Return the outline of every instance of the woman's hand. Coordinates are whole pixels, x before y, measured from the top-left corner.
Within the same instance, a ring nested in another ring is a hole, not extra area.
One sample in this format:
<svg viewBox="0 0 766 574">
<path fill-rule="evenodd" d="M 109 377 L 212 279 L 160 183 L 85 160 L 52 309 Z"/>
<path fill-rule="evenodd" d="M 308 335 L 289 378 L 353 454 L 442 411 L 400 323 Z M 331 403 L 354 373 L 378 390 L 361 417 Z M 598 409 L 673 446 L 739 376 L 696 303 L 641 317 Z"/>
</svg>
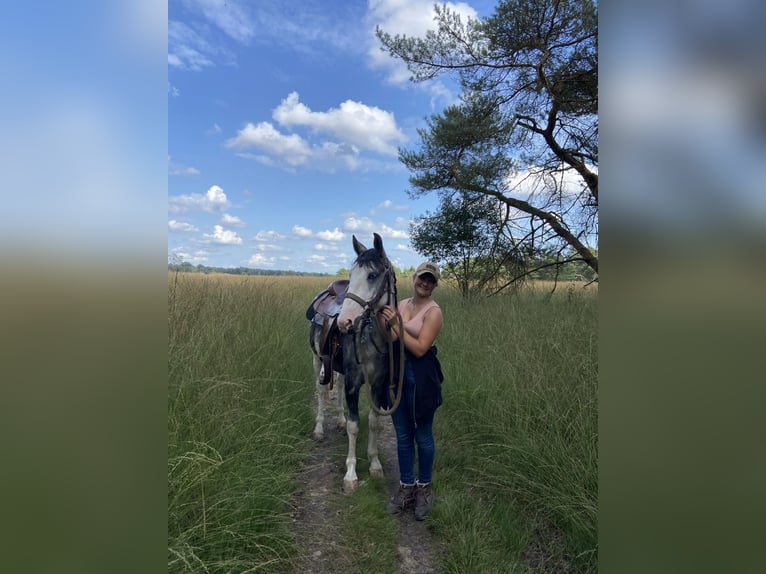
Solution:
<svg viewBox="0 0 766 574">
<path fill-rule="evenodd" d="M 399 336 L 399 323 L 396 310 L 389 305 L 385 305 L 379 312 L 379 317 L 383 320 L 386 327 L 390 328 L 394 335 L 397 337 Z"/>
</svg>

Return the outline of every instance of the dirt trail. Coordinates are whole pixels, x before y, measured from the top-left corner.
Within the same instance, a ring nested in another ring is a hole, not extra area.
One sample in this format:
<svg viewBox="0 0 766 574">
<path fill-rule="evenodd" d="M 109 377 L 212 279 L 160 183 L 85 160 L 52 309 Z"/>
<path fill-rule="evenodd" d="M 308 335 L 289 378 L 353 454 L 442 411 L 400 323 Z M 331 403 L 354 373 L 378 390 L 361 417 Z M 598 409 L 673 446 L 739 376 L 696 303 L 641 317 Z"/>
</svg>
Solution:
<svg viewBox="0 0 766 574">
<path fill-rule="evenodd" d="M 348 503 L 349 498 L 342 493 L 342 480 L 345 473 L 345 457 L 347 449 L 347 439 L 345 430 L 336 428 L 333 416 L 325 416 L 325 440 L 316 442 L 300 478 L 303 486 L 293 501 L 294 509 L 292 514 L 293 528 L 298 545 L 303 551 L 295 567 L 295 573 L 330 574 L 351 573 L 351 569 L 337 535 L 341 527 L 341 511 Z M 438 552 L 426 521 L 417 522 L 410 510 L 406 515 L 391 518 L 399 522 L 399 541 L 397 550 L 398 574 L 439 574 L 434 564 Z M 381 460 L 384 466 L 387 491 L 392 492 L 398 483 L 398 468 L 395 436 L 390 417 L 382 417 L 382 430 L 379 445 Z M 366 443 L 357 443 L 357 455 L 365 457 Z M 360 481 L 367 479 L 363 471 L 360 475 Z M 382 506 L 387 500 L 380 500 Z"/>
</svg>

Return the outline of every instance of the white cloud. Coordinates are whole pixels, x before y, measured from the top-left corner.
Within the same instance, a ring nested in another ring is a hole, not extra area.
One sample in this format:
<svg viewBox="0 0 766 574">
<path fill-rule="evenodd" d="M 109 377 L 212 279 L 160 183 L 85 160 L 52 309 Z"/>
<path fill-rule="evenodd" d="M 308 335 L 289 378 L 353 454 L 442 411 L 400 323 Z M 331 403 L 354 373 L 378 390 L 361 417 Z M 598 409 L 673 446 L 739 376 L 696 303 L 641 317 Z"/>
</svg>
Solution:
<svg viewBox="0 0 766 574">
<path fill-rule="evenodd" d="M 310 229 L 297 225 L 292 227 L 292 232 L 294 236 L 305 238 L 312 237 L 313 233 Z"/>
<path fill-rule="evenodd" d="M 305 126 L 320 133 L 327 133 L 350 145 L 388 155 L 397 155 L 396 143 L 403 143 L 408 140 L 397 126 L 393 113 L 385 111 L 377 107 L 350 100 L 341 103 L 338 108 L 333 108 L 325 112 L 315 112 L 299 101 L 299 93 L 291 92 L 273 112 L 273 119 L 285 127 Z"/>
<path fill-rule="evenodd" d="M 168 227 L 171 231 L 190 232 L 195 232 L 200 230 L 197 227 L 191 224 L 186 222 L 182 222 L 174 220 L 168 220 Z"/>
<path fill-rule="evenodd" d="M 247 260 L 247 264 L 252 265 L 258 266 L 265 267 L 273 266 L 275 262 L 275 258 L 266 256 L 261 253 L 256 253 Z"/>
<path fill-rule="evenodd" d="M 316 237 L 323 240 L 328 241 L 339 241 L 343 240 L 346 236 L 340 229 L 336 227 L 333 231 L 327 230 L 316 233 Z"/>
<path fill-rule="evenodd" d="M 319 251 L 338 251 L 339 247 L 337 245 L 329 243 L 319 243 L 314 245 L 314 250 Z"/>
<path fill-rule="evenodd" d="M 169 156 L 168 161 L 168 171 L 169 175 L 174 176 L 195 176 L 200 174 L 200 171 L 196 168 L 189 166 L 185 166 L 172 162 Z"/>
<path fill-rule="evenodd" d="M 406 231 L 396 229 L 389 226 L 385 224 L 382 224 L 378 232 L 381 236 L 385 238 L 402 239 L 409 239 L 409 233 Z"/>
<path fill-rule="evenodd" d="M 211 134 L 218 134 L 222 132 L 222 130 L 220 126 L 216 123 L 214 123 L 212 127 L 208 129 L 206 133 Z"/>
<path fill-rule="evenodd" d="M 224 145 L 228 148 L 241 149 L 257 148 L 277 156 L 293 166 L 304 164 L 311 155 L 311 149 L 307 142 L 297 134 L 285 135 L 278 131 L 269 122 L 261 122 L 256 125 L 249 123 L 238 132 L 237 136 L 226 141 Z"/>
<path fill-rule="evenodd" d="M 564 195 L 575 196 L 581 193 L 587 187 L 582 177 L 574 169 L 568 169 L 551 177 L 550 171 L 533 166 L 528 167 L 510 175 L 505 181 L 510 194 L 527 199 L 533 195 L 561 191 Z M 589 170 L 598 173 L 597 166 L 588 165 Z"/>
<path fill-rule="evenodd" d="M 186 24 L 181 22 L 170 20 L 168 24 L 168 64 L 172 67 L 183 70 L 198 71 L 214 65 L 213 58 L 220 54 L 221 50 L 212 45 L 199 33 Z"/>
<path fill-rule="evenodd" d="M 220 212 L 229 207 L 230 204 L 224 191 L 218 185 L 212 185 L 204 195 L 200 194 L 194 194 L 169 197 L 169 211 L 176 213 L 194 210 L 199 210 L 211 213 Z"/>
<path fill-rule="evenodd" d="M 260 252 L 273 252 L 284 251 L 285 248 L 276 244 L 261 243 L 256 246 L 256 249 Z"/>
<path fill-rule="evenodd" d="M 277 241 L 285 239 L 284 235 L 272 230 L 267 231 L 259 231 L 254 238 L 254 240 L 260 242 Z"/>
<path fill-rule="evenodd" d="M 350 216 L 345 219 L 343 223 L 343 229 L 350 232 L 358 232 L 362 231 L 371 233 L 376 230 L 376 226 L 372 220 L 366 217 L 360 218 L 354 216 Z"/>
<path fill-rule="evenodd" d="M 366 217 L 358 217 L 352 216 L 345 219 L 343 225 L 344 230 L 351 232 L 358 233 L 363 232 L 369 234 L 377 232 L 384 238 L 409 239 L 409 233 L 405 230 L 398 229 L 382 223 L 377 223 Z M 403 222 L 402 218 L 397 218 L 397 222 Z"/>
<path fill-rule="evenodd" d="M 237 245 L 242 243 L 242 238 L 239 237 L 236 232 L 230 230 L 226 230 L 220 225 L 214 225 L 214 234 L 203 234 L 203 236 L 207 242 L 219 244 L 232 245 Z"/>
<path fill-rule="evenodd" d="M 299 101 L 298 92 L 292 92 L 271 112 L 274 119 L 285 132 L 266 121 L 256 123 L 249 122 L 224 144 L 227 148 L 239 151 L 238 155 L 271 167 L 286 167 L 290 170 L 299 167 L 313 168 L 332 173 L 338 170 L 390 170 L 403 168 L 394 158 L 398 152 L 397 146 L 406 142 L 408 138 L 398 127 L 393 113 L 359 102 L 348 100 L 327 111 L 313 111 Z M 292 131 L 302 129 L 304 133 Z"/>
<path fill-rule="evenodd" d="M 185 247 L 179 247 L 172 250 L 173 256 L 182 261 L 192 263 L 202 263 L 207 262 L 209 253 L 204 250 L 198 250 L 192 253 L 187 251 Z"/>
<path fill-rule="evenodd" d="M 411 37 L 425 37 L 427 30 L 436 30 L 434 4 L 433 0 L 378 0 L 368 3 L 367 20 L 370 24 L 370 46 L 368 50 L 368 56 L 371 67 L 382 70 L 386 73 L 388 81 L 395 85 L 405 85 L 410 83 L 410 73 L 402 60 L 393 58 L 385 51 L 381 49 L 381 44 L 375 35 L 376 26 L 392 36 L 403 35 Z M 450 90 L 439 81 L 431 81 L 417 86 L 427 89 L 434 98 L 452 104 L 455 99 Z M 447 2 L 445 6 L 461 15 L 461 20 L 465 23 L 467 18 L 478 19 L 478 13 L 469 5 L 462 2 L 457 3 Z"/>
<path fill-rule="evenodd" d="M 227 213 L 224 213 L 221 219 L 220 223 L 227 226 L 232 227 L 246 227 L 246 224 L 239 217 L 231 215 Z"/>
<path fill-rule="evenodd" d="M 248 11 L 236 0 L 185 0 L 185 8 L 201 13 L 205 18 L 216 26 L 231 38 L 238 42 L 247 45 L 256 32 Z"/>
<path fill-rule="evenodd" d="M 379 212 L 387 210 L 400 211 L 405 211 L 409 209 L 409 205 L 396 205 L 393 201 L 389 200 L 384 200 L 369 211 L 373 215 Z"/>
</svg>

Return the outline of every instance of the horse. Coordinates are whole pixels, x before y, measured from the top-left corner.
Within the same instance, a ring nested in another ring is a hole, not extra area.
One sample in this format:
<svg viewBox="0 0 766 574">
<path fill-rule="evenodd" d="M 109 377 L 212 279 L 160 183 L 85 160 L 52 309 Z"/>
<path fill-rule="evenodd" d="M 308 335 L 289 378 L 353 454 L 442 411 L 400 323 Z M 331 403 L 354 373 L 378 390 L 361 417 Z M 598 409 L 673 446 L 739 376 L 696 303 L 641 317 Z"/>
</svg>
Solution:
<svg viewBox="0 0 766 574">
<path fill-rule="evenodd" d="M 330 333 L 336 328 L 341 358 L 325 362 L 321 369 L 317 365 L 323 362 L 315 350 L 314 361 L 318 385 L 327 384 L 326 368 L 338 369 L 337 380 L 342 381 L 347 409 L 346 431 L 348 438 L 348 451 L 346 459 L 346 473 L 343 480 L 343 490 L 348 493 L 356 489 L 358 482 L 356 471 L 356 445 L 359 428 L 358 404 L 361 387 L 366 381 L 370 406 L 367 453 L 370 463 L 369 471 L 371 476 L 384 476 L 378 453 L 378 437 L 380 430 L 380 416 L 390 415 L 398 405 L 403 379 L 403 348 L 401 348 L 398 390 L 397 396 L 395 387 L 393 347 L 379 327 L 376 314 L 385 304 L 396 308 L 397 298 L 395 272 L 385 252 L 381 237 L 375 232 L 373 247 L 368 249 L 352 235 L 352 244 L 357 256 L 350 270 L 346 291 L 342 294 L 338 316 L 334 317 Z M 313 348 L 321 350 L 319 321 L 313 321 Z M 320 413 L 322 397 L 320 392 L 314 436 L 321 435 Z M 330 307 L 331 313 L 338 309 Z"/>
<path fill-rule="evenodd" d="M 376 314 L 385 304 L 397 308 L 396 275 L 384 249 L 381 237 L 375 232 L 372 249 L 368 249 L 352 235 L 352 244 L 357 256 L 349 272 L 349 284 L 338 319 L 338 327 L 343 336 L 342 344 L 345 375 L 345 393 L 348 415 L 346 431 L 348 436 L 348 450 L 343 487 L 346 492 L 356 489 L 358 481 L 356 470 L 356 444 L 359 427 L 358 403 L 360 390 L 363 384 L 367 383 L 369 405 L 367 454 L 369 459 L 371 476 L 383 476 L 383 469 L 378 456 L 378 437 L 380 430 L 380 416 L 390 415 L 397 406 L 401 391 L 404 364 L 400 361 L 399 395 L 394 392 L 394 359 L 392 347 L 380 328 Z M 393 406 L 388 410 L 389 394 Z"/>
</svg>

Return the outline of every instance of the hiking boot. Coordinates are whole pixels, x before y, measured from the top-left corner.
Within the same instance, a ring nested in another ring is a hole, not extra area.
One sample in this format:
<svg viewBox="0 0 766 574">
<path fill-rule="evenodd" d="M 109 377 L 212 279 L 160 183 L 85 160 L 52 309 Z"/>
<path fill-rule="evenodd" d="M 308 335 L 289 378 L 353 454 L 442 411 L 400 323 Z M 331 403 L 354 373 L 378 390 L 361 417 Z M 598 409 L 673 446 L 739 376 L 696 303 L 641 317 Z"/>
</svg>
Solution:
<svg viewBox="0 0 766 574">
<path fill-rule="evenodd" d="M 434 502 L 434 497 L 430 483 L 423 485 L 418 484 L 415 493 L 415 518 L 420 521 L 425 519 L 426 516 L 430 510 Z"/>
<path fill-rule="evenodd" d="M 409 485 L 405 485 L 400 483 L 400 484 L 396 492 L 390 499 L 387 505 L 387 511 L 391 514 L 398 514 L 404 510 L 414 502 L 416 489 L 415 484 Z"/>
</svg>

